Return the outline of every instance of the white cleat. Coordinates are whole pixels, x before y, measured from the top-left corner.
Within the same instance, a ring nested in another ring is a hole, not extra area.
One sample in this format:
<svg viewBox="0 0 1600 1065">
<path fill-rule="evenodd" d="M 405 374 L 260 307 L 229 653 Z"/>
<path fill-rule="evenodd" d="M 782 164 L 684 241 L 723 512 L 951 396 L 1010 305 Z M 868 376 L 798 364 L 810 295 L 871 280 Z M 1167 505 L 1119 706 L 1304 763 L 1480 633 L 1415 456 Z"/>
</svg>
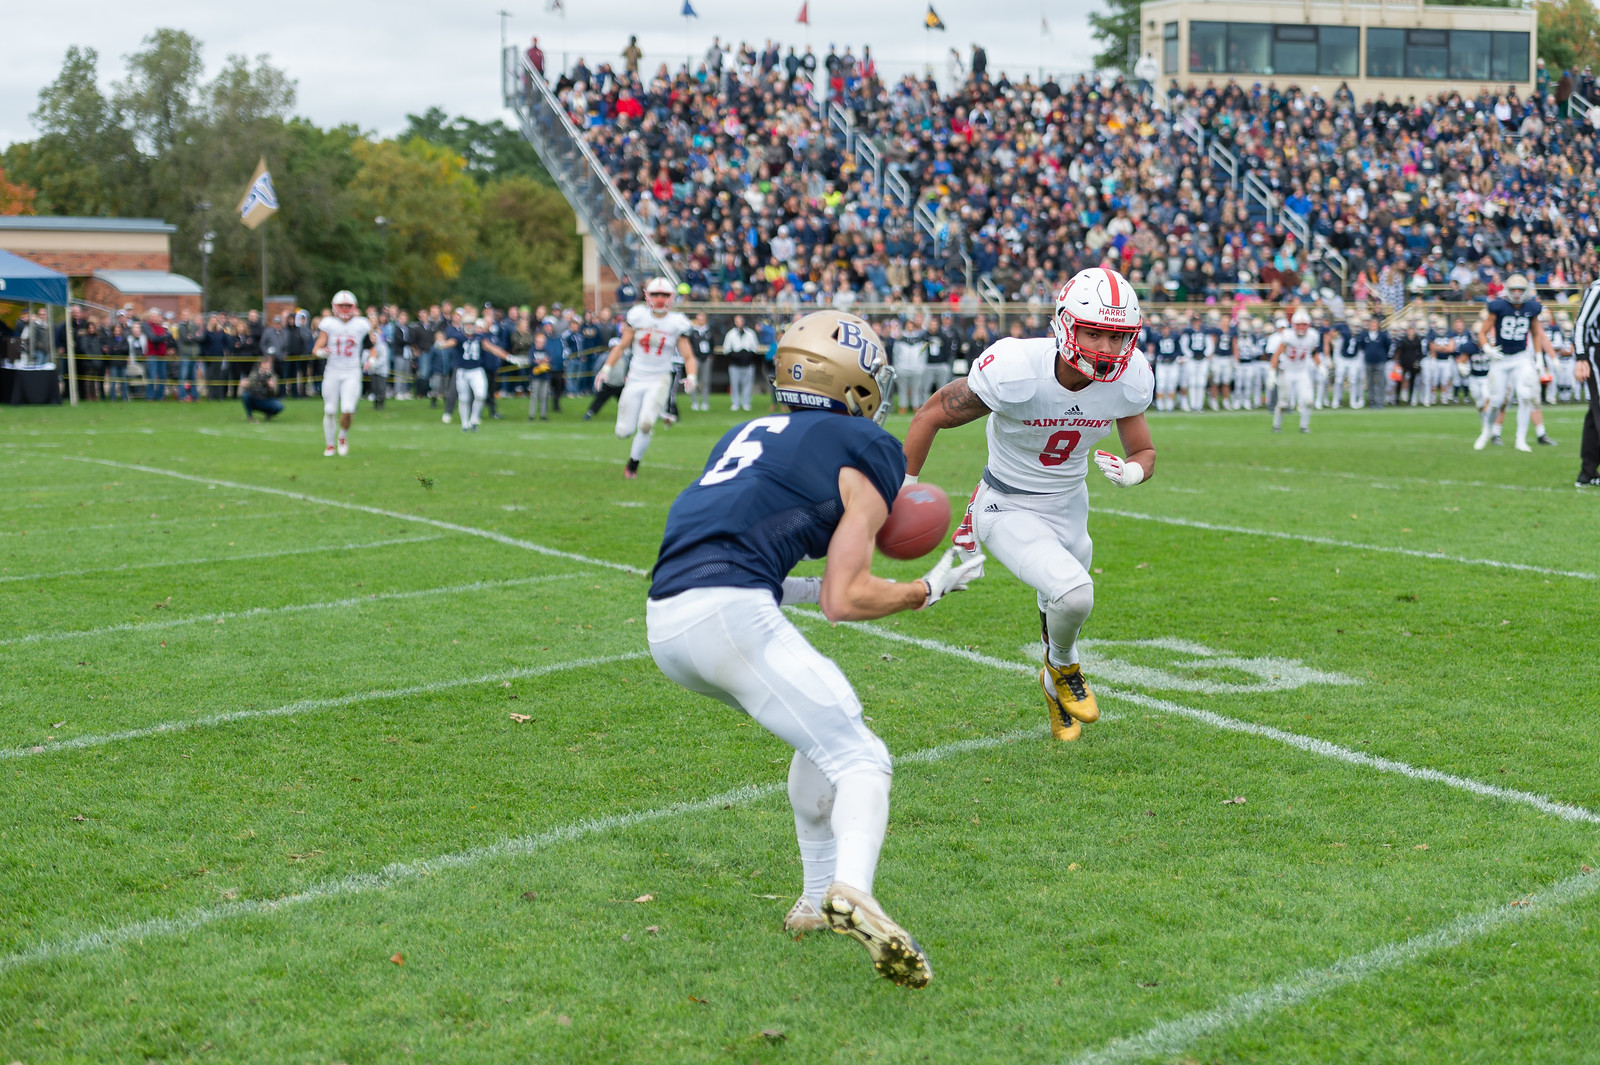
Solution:
<svg viewBox="0 0 1600 1065">
<path fill-rule="evenodd" d="M 325 447 L 323 454 L 324 457 L 334 457 L 337 453 L 335 447 L 331 445 Z"/>
<path fill-rule="evenodd" d="M 1488 444 L 1491 434 L 1486 430 L 1481 433 L 1473 445 L 1474 449 L 1480 451 L 1485 449 Z"/>
<path fill-rule="evenodd" d="M 797 936 L 828 929 L 829 925 L 827 918 L 810 898 L 801 895 L 786 916 L 783 924 L 784 930 Z"/>
<path fill-rule="evenodd" d="M 443 414 L 441 419 L 442 423 L 447 425 L 451 423 L 451 415 L 447 412 Z"/>
<path fill-rule="evenodd" d="M 1520 439 L 1515 442 L 1515 449 L 1520 452 L 1532 453 L 1533 449 L 1525 440 Z"/>
<path fill-rule="evenodd" d="M 347 456 L 349 452 L 349 446 L 347 441 L 343 439 L 339 439 L 337 446 L 337 455 L 341 457 Z"/>
<path fill-rule="evenodd" d="M 886 915 L 875 899 L 867 893 L 836 881 L 825 891 L 821 909 L 834 932 L 851 936 L 866 947 L 878 973 L 898 985 L 914 988 L 926 987 L 931 980 L 931 966 L 926 955 L 910 934 Z"/>
</svg>

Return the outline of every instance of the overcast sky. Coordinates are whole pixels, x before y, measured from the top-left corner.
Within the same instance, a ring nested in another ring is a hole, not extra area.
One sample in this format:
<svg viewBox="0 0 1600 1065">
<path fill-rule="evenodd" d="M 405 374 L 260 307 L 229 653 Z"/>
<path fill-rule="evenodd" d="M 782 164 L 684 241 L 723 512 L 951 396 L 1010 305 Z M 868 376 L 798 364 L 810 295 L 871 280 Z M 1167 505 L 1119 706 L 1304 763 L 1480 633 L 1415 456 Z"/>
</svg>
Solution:
<svg viewBox="0 0 1600 1065">
<path fill-rule="evenodd" d="M 435 106 L 483 120 L 501 115 L 498 66 L 499 4 L 477 0 L 448 4 L 430 0 L 286 0 L 257 4 L 169 0 L 159 5 L 128 4 L 125 0 L 76 0 L 65 13 L 46 4 L 20 5 L 6 18 L 8 46 L 0 70 L 0 145 L 37 136 L 30 119 L 40 89 L 55 79 L 69 44 L 96 48 L 104 87 L 124 73 L 122 59 L 158 26 L 187 30 L 203 41 L 208 77 L 229 53 L 266 54 L 297 83 L 297 112 L 325 126 L 349 121 L 378 134 L 392 134 L 405 126 L 405 115 Z M 536 33 L 554 62 L 583 55 L 592 63 L 617 56 L 630 33 L 637 34 L 649 65 L 704 52 L 714 34 L 726 40 L 812 44 L 820 56 L 830 43 L 870 44 L 886 72 L 897 73 L 932 59 L 942 76 L 946 52 L 956 46 L 966 58 L 974 41 L 984 44 L 993 70 L 1086 70 L 1096 49 L 1084 17 L 1100 0 L 933 0 L 948 32 L 926 33 L 921 27 L 928 0 L 809 0 L 810 28 L 795 23 L 803 0 L 690 0 L 698 18 L 680 18 L 683 0 L 565 0 L 565 17 L 545 11 L 547 0 L 506 0 L 508 36 L 520 44 Z M 1048 20 L 1050 35 L 1041 35 L 1041 19 Z"/>
</svg>

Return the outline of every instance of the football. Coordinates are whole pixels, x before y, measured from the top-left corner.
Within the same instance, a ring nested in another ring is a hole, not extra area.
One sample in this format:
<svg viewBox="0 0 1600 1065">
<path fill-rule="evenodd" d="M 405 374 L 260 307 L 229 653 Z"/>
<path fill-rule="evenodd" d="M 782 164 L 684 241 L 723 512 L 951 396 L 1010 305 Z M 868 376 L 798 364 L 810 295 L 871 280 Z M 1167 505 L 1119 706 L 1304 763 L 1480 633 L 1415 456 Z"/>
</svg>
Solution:
<svg viewBox="0 0 1600 1065">
<path fill-rule="evenodd" d="M 897 497 L 888 519 L 879 531 L 876 540 L 879 550 L 891 558 L 906 560 L 919 558 L 939 547 L 949 531 L 951 519 L 951 505 L 947 494 L 935 484 L 914 484 L 903 487 Z"/>
</svg>

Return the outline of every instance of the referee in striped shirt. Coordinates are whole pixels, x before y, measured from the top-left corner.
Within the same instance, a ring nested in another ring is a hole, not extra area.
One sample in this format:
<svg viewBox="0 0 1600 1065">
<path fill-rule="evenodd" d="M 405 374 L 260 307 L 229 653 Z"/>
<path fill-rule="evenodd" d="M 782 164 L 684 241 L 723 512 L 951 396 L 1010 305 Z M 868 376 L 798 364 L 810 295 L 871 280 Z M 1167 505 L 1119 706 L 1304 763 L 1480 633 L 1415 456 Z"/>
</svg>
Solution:
<svg viewBox="0 0 1600 1065">
<path fill-rule="evenodd" d="M 1580 448 L 1581 468 L 1576 483 L 1578 488 L 1600 488 L 1600 278 L 1590 284 L 1585 292 L 1575 326 L 1575 348 L 1578 358 L 1573 375 L 1580 385 L 1587 380 L 1589 393 L 1589 407 L 1584 421 Z"/>
</svg>

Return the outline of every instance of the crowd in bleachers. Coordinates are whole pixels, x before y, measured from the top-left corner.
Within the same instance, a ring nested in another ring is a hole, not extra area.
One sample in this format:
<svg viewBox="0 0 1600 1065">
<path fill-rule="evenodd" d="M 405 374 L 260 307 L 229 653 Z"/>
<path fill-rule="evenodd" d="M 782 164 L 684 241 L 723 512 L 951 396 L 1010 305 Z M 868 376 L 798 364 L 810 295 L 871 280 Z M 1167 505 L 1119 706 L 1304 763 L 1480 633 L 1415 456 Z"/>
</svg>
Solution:
<svg viewBox="0 0 1600 1065">
<path fill-rule="evenodd" d="M 1572 297 L 1597 270 L 1596 143 L 1590 125 L 1567 106 L 1573 87 L 1594 91 L 1589 73 L 1550 85 L 1541 67 L 1538 90 L 1524 100 L 1513 90 L 1448 91 L 1425 99 L 1355 101 L 1347 87 L 1231 81 L 1184 91 L 1115 80 L 992 77 L 980 49 L 958 84 L 943 88 L 931 77 L 882 80 L 869 51 L 829 53 L 816 68 L 827 87 L 814 91 L 806 67 L 767 47 L 714 48 L 697 67 L 642 74 L 633 55 L 622 66 L 577 64 L 551 76 L 557 96 L 697 298 L 848 305 L 907 299 L 960 303 L 970 280 L 986 278 L 1004 299 L 1046 303 L 1060 279 L 1087 265 L 1117 264 L 1150 300 L 1313 299 L 1325 288 L 1391 313 L 1415 295 L 1462 302 L 1492 294 L 1512 271 L 1526 273 L 1545 300 Z M 819 95 L 846 110 L 934 217 L 930 234 L 850 152 L 815 101 Z M 1315 235 L 1309 249 L 1210 161 L 1185 127 L 1227 148 L 1280 212 L 1295 212 Z M 1328 248 L 1343 260 L 1342 279 Z"/>
</svg>

